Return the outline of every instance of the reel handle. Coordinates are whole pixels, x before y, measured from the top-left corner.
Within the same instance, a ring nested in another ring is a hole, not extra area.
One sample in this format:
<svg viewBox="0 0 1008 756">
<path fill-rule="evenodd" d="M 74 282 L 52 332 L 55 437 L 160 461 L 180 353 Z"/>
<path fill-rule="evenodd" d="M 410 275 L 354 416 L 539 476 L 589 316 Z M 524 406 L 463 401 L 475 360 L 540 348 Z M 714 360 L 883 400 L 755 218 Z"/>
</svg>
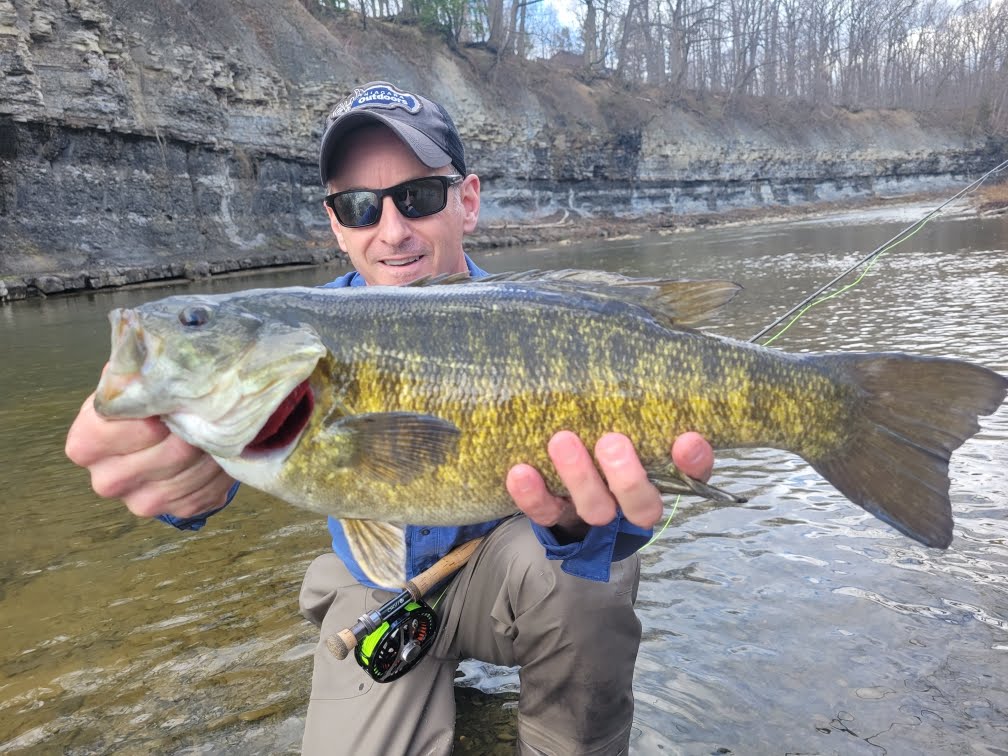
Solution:
<svg viewBox="0 0 1008 756">
<path fill-rule="evenodd" d="M 337 633 L 326 638 L 326 645 L 328 649 L 338 660 L 342 660 L 346 658 L 357 644 L 358 640 L 349 627 L 345 628 Z"/>
<path fill-rule="evenodd" d="M 375 625 L 374 620 L 376 614 L 380 614 L 385 607 L 393 603 L 396 610 L 404 603 L 401 599 L 406 595 L 417 601 L 434 586 L 460 569 L 470 558 L 483 539 L 479 537 L 455 548 L 428 569 L 406 582 L 404 592 L 390 601 L 375 613 L 362 616 L 352 627 L 345 628 L 328 637 L 325 642 L 329 651 L 339 660 L 345 659 L 361 640 L 374 630 L 384 617 Z"/>
</svg>

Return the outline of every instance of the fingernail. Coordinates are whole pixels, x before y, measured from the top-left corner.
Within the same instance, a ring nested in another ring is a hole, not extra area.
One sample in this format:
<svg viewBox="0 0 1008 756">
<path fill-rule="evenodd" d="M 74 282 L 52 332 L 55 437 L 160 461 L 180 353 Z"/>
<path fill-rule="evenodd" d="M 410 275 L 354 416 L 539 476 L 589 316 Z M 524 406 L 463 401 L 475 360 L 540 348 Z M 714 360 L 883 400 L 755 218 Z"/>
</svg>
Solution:
<svg viewBox="0 0 1008 756">
<path fill-rule="evenodd" d="M 513 467 L 509 472 L 507 479 L 507 486 L 513 495 L 523 495 L 531 493 L 535 490 L 535 485 L 537 474 L 534 469 L 525 464 L 520 464 Z"/>
<path fill-rule="evenodd" d="M 685 460 L 688 464 L 693 465 L 697 464 L 704 459 L 704 450 L 699 448 L 694 448 L 691 454 L 688 454 L 686 460 Z"/>
<path fill-rule="evenodd" d="M 517 475 L 513 481 L 513 487 L 516 493 L 523 494 L 529 493 L 532 489 L 531 481 L 528 475 Z"/>
<path fill-rule="evenodd" d="M 576 441 L 576 437 L 569 433 L 561 432 L 554 436 L 551 445 L 551 453 L 555 460 L 563 464 L 574 464 L 578 459 L 578 445 Z"/>
<path fill-rule="evenodd" d="M 607 461 L 613 461 L 624 455 L 626 450 L 624 440 L 616 436 L 607 436 L 600 440 L 595 451 L 598 457 L 605 457 Z"/>
</svg>

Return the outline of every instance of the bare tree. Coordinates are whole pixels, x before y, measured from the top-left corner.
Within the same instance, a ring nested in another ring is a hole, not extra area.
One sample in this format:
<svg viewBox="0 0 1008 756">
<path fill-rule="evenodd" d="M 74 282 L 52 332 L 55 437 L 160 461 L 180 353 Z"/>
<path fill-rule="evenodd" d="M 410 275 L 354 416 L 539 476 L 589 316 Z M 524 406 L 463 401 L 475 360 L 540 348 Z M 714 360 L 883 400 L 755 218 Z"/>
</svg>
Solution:
<svg viewBox="0 0 1008 756">
<path fill-rule="evenodd" d="M 597 72 L 612 68 L 627 84 L 661 88 L 676 98 L 688 91 L 721 93 L 729 104 L 747 97 L 778 97 L 854 107 L 901 107 L 957 112 L 983 130 L 1008 132 L 1008 0 L 579 0 L 579 41 L 544 21 L 542 0 L 354 0 L 320 0 L 324 6 L 345 14 L 356 10 L 362 22 L 375 17 L 420 23 L 443 31 L 450 41 L 470 40 L 500 55 L 525 57 L 534 51 L 545 56 L 561 47 L 580 55 L 586 70 Z"/>
</svg>

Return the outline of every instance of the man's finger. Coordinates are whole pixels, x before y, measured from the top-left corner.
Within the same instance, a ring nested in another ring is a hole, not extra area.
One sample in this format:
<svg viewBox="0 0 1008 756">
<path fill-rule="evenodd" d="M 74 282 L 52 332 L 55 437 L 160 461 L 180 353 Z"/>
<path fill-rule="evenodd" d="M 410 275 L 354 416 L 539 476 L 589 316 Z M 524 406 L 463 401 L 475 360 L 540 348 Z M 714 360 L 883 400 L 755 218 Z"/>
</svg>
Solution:
<svg viewBox="0 0 1008 756">
<path fill-rule="evenodd" d="M 509 470 L 506 480 L 506 487 L 518 507 L 522 511 L 534 522 L 545 527 L 553 527 L 559 520 L 563 510 L 562 501 L 553 496 L 548 490 L 544 481 L 538 471 L 526 464 L 518 464 Z"/>
<path fill-rule="evenodd" d="M 714 453 L 712 448 L 705 438 L 698 433 L 690 431 L 682 434 L 675 439 L 672 449 L 672 460 L 676 467 L 682 472 L 691 477 L 705 482 L 709 479 L 714 463 Z"/>
<path fill-rule="evenodd" d="M 201 462 L 202 458 L 211 459 L 206 454 L 173 435 L 169 435 L 154 445 L 128 454 L 102 458 L 90 466 L 92 487 L 98 495 L 107 498 L 123 498 L 145 485 L 173 479 Z"/>
<path fill-rule="evenodd" d="M 68 457 L 76 464 L 86 467 L 105 457 L 127 455 L 156 445 L 169 435 L 169 429 L 156 417 L 139 420 L 108 420 L 99 416 L 93 408 L 93 394 L 85 400 L 77 417 L 68 432 L 65 450 Z"/>
<path fill-rule="evenodd" d="M 649 480 L 630 439 L 621 434 L 611 433 L 600 438 L 595 447 L 595 454 L 609 489 L 627 520 L 636 525 L 646 528 L 652 527 L 662 516 L 663 506 L 660 493 Z"/>
<path fill-rule="evenodd" d="M 138 516 L 151 517 L 162 514 L 171 514 L 178 517 L 188 517 L 217 508 L 224 504 L 227 491 L 235 481 L 223 471 L 211 457 L 204 455 L 199 461 L 172 478 L 146 485 L 124 498 L 129 511 Z"/>
<path fill-rule="evenodd" d="M 589 525 L 604 525 L 612 521 L 616 514 L 616 502 L 609 489 L 595 465 L 591 455 L 577 436 L 569 431 L 560 431 L 552 437 L 548 446 L 548 452 L 557 472 L 568 492 L 578 516 Z"/>
</svg>

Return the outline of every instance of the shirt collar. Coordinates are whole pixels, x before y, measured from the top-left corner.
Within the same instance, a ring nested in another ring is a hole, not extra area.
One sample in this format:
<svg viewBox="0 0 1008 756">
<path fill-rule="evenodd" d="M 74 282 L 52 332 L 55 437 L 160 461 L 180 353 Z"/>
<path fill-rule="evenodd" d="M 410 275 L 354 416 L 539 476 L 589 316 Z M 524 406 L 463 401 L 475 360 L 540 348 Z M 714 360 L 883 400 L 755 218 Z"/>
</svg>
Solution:
<svg viewBox="0 0 1008 756">
<path fill-rule="evenodd" d="M 473 278 L 480 278 L 489 274 L 480 268 L 465 253 L 464 257 L 469 275 Z M 360 273 L 354 272 L 348 282 L 347 286 L 363 286 L 367 285 L 365 280 Z"/>
</svg>

